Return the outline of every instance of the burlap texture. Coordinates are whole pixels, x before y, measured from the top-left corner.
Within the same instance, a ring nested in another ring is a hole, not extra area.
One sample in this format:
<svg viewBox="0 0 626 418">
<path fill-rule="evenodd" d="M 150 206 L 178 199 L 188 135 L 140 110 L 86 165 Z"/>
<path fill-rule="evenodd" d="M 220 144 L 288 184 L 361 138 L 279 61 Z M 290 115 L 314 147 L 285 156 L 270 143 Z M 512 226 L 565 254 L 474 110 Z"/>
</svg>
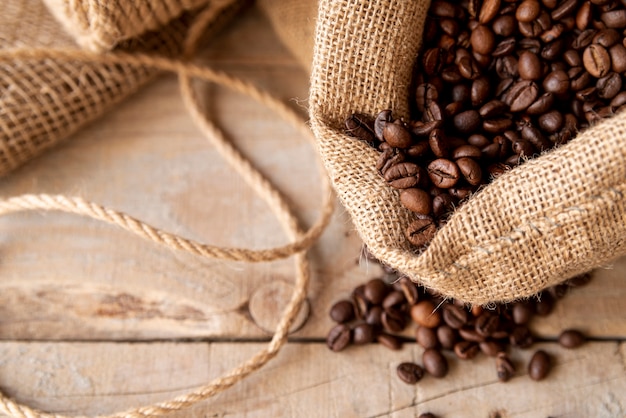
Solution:
<svg viewBox="0 0 626 418">
<path fill-rule="evenodd" d="M 172 20 L 179 17 L 185 12 L 199 7 L 206 4 L 209 0 L 43 0 L 57 19 L 82 47 L 97 51 L 111 50 L 121 42 L 138 36 L 148 31 L 153 31 L 165 26 Z M 224 2 L 229 0 L 212 0 Z"/>
<path fill-rule="evenodd" d="M 7 173 L 61 141 L 84 125 L 103 114 L 152 79 L 157 74 L 154 70 L 130 65 L 88 64 L 54 59 L 36 60 L 17 60 L 0 64 L 0 167 L 0 176 Z M 45 47 L 64 48 L 77 47 L 75 42 L 69 37 L 46 9 L 41 0 L 10 0 L 3 5 L 3 12 L 0 16 L 0 49 Z M 192 17 L 193 13 L 184 13 L 156 32 L 147 32 L 138 37 L 121 42 L 117 46 L 120 50 L 152 52 L 172 56 L 181 52 L 181 44 Z M 224 5 L 216 16 L 213 31 L 234 14 L 240 2 L 233 0 L 228 4 L 221 0 Z"/>
<path fill-rule="evenodd" d="M 354 111 L 373 115 L 383 109 L 391 108 L 397 116 L 407 116 L 410 79 L 429 2 L 396 0 L 322 0 L 319 5 L 310 93 L 311 124 L 317 138 L 320 152 L 334 187 L 369 250 L 382 261 L 428 287 L 445 295 L 473 304 L 508 301 L 533 295 L 548 286 L 607 263 L 626 252 L 626 114 L 622 113 L 588 130 L 567 145 L 513 169 L 483 189 L 457 210 L 423 253 L 415 254 L 403 233 L 413 216 L 400 205 L 399 193 L 387 185 L 374 170 L 378 153 L 365 144 L 345 135 L 343 121 Z"/>
</svg>

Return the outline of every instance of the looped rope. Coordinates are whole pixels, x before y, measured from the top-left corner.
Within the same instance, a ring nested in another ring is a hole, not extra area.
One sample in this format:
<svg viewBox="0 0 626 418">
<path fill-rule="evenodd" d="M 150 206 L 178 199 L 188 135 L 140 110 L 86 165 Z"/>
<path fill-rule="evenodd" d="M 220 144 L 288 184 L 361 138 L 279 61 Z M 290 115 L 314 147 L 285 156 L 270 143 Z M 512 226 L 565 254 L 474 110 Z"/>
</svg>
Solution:
<svg viewBox="0 0 626 418">
<path fill-rule="evenodd" d="M 269 261 L 294 255 L 296 276 L 293 294 L 268 345 L 249 359 L 220 377 L 190 392 L 166 401 L 113 414 L 108 417 L 136 418 L 166 414 L 189 407 L 227 389 L 261 367 L 274 357 L 286 342 L 289 330 L 306 297 L 306 290 L 310 275 L 306 250 L 317 241 L 327 225 L 333 212 L 333 195 L 329 179 L 322 174 L 323 200 L 320 216 L 314 225 L 305 232 L 301 229 L 297 218 L 282 195 L 224 136 L 220 129 L 207 119 L 201 110 L 190 84 L 192 77 L 215 83 L 246 95 L 265 105 L 303 132 L 306 138 L 314 139 L 306 124 L 295 112 L 272 96 L 249 83 L 222 72 L 186 61 L 145 54 L 111 53 L 99 55 L 77 50 L 54 50 L 20 49 L 0 52 L 0 62 L 10 60 L 34 60 L 49 59 L 95 63 L 137 65 L 178 73 L 183 101 L 191 117 L 201 131 L 221 155 L 268 205 L 279 220 L 292 242 L 284 246 L 261 250 L 254 250 L 242 248 L 225 248 L 203 244 L 158 229 L 128 215 L 79 198 L 55 195 L 25 195 L 0 200 L 0 216 L 14 212 L 30 210 L 56 210 L 85 216 L 113 224 L 153 242 L 159 243 L 171 249 L 183 251 L 203 257 L 252 262 Z M 184 47 L 184 56 L 188 57 L 194 54 L 201 34 L 206 26 L 215 16 L 217 9 L 209 5 L 196 19 L 188 32 Z M 21 404 L 0 393 L 0 411 L 15 417 L 26 418 L 65 418 L 61 415 L 43 412 Z M 318 158 L 320 173 L 324 172 Z"/>
</svg>

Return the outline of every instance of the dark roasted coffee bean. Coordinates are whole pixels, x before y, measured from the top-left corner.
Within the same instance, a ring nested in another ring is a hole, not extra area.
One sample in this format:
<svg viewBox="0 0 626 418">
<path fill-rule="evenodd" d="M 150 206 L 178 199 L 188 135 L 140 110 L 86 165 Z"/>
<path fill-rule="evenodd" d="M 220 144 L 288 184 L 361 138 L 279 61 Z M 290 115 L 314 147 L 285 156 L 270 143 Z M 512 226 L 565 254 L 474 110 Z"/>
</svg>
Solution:
<svg viewBox="0 0 626 418">
<path fill-rule="evenodd" d="M 501 117 L 497 118 L 484 120 L 482 126 L 484 131 L 490 133 L 494 134 L 498 134 L 502 133 L 508 129 L 510 129 L 513 124 L 513 120 L 509 117 Z"/>
<path fill-rule="evenodd" d="M 422 189 L 414 188 L 410 188 L 406 189 L 403 189 L 400 194 L 400 200 L 403 206 L 412 211 L 421 214 L 425 215 L 429 215 L 432 211 L 432 200 L 429 194 Z"/>
<path fill-rule="evenodd" d="M 439 342 L 444 349 L 452 350 L 454 346 L 458 340 L 458 336 L 456 331 L 448 325 L 440 325 L 436 330 L 437 338 Z"/>
<path fill-rule="evenodd" d="M 528 365 L 528 371 L 529 377 L 533 380 L 537 381 L 542 380 L 547 376 L 550 370 L 551 366 L 551 361 L 550 357 L 546 352 L 542 350 L 537 350 L 533 355 Z"/>
<path fill-rule="evenodd" d="M 453 349 L 454 353 L 459 359 L 466 360 L 474 358 L 480 350 L 478 343 L 467 341 L 461 341 L 456 343 Z"/>
<path fill-rule="evenodd" d="M 370 304 L 368 300 L 365 296 L 364 291 L 365 285 L 360 285 L 354 289 L 351 296 L 354 303 L 355 311 L 355 316 L 359 319 L 364 319 L 367 314 L 368 310 L 369 310 Z"/>
<path fill-rule="evenodd" d="M 434 47 L 436 48 L 431 48 L 424 51 L 422 58 L 422 68 L 425 73 L 430 76 L 437 75 L 441 70 L 443 68 L 444 58 L 443 56 L 445 52 L 443 49 Z"/>
<path fill-rule="evenodd" d="M 438 17 L 453 18 L 459 18 L 462 16 L 462 12 L 456 4 L 441 0 L 437 0 L 432 3 L 429 12 Z"/>
<path fill-rule="evenodd" d="M 415 98 L 417 107 L 420 112 L 424 112 L 431 102 L 438 100 L 439 94 L 436 88 L 433 84 L 429 83 L 423 83 L 418 85 L 416 89 L 416 94 Z"/>
<path fill-rule="evenodd" d="M 548 112 L 552 107 L 554 103 L 554 94 L 549 92 L 543 94 L 534 102 L 527 108 L 526 112 L 531 115 L 539 115 Z"/>
<path fill-rule="evenodd" d="M 417 121 L 413 121 L 408 124 L 408 127 L 415 136 L 422 137 L 428 136 L 432 131 L 438 128 L 442 125 L 442 121 L 438 120 L 433 120 L 428 122 Z M 412 143 L 409 149 L 416 145 L 416 143 Z M 408 148 L 407 150 L 408 154 Z"/>
<path fill-rule="evenodd" d="M 578 348 L 586 342 L 586 338 L 580 331 L 572 329 L 568 329 L 561 332 L 558 339 L 559 344 L 563 347 L 568 348 Z"/>
<path fill-rule="evenodd" d="M 416 329 L 416 342 L 425 349 L 433 348 L 437 348 L 439 344 L 436 331 L 435 329 L 421 326 Z"/>
<path fill-rule="evenodd" d="M 428 373 L 434 377 L 438 378 L 442 378 L 447 374 L 448 370 L 448 363 L 446 357 L 441 354 L 441 352 L 436 349 L 428 349 L 424 351 L 422 357 L 422 361 L 424 368 Z"/>
<path fill-rule="evenodd" d="M 485 77 L 479 77 L 472 82 L 471 91 L 470 95 L 472 106 L 477 107 L 483 103 L 489 98 L 490 92 L 490 81 Z"/>
<path fill-rule="evenodd" d="M 403 292 L 395 290 L 392 290 L 387 294 L 383 300 L 382 305 L 383 309 L 387 310 L 392 309 L 401 309 L 403 305 L 407 302 Z"/>
<path fill-rule="evenodd" d="M 624 73 L 626 70 L 626 48 L 622 43 L 618 43 L 609 48 L 609 54 L 611 61 L 613 71 L 619 73 Z"/>
<path fill-rule="evenodd" d="M 610 56 L 606 49 L 600 45 L 596 44 L 592 44 L 585 49 L 583 55 L 583 64 L 585 68 L 593 77 L 600 78 L 606 75 L 611 70 L 611 61 Z"/>
<path fill-rule="evenodd" d="M 584 1 L 582 5 L 581 4 L 575 17 L 575 21 L 577 29 L 581 31 L 586 29 L 589 25 L 591 21 L 592 13 L 591 3 L 588 1 Z"/>
<path fill-rule="evenodd" d="M 424 171 L 420 167 L 413 163 L 407 162 L 401 162 L 390 167 L 384 172 L 383 177 L 392 187 L 400 189 L 415 187 L 419 184 Z"/>
<path fill-rule="evenodd" d="M 537 80 L 541 77 L 542 73 L 542 69 L 541 64 L 539 57 L 531 52 L 527 51 L 523 51 L 520 55 L 518 61 L 518 67 L 519 75 L 522 79 L 529 80 Z"/>
<path fill-rule="evenodd" d="M 518 302 L 513 305 L 512 310 L 512 318 L 515 324 L 524 325 L 528 323 L 532 317 L 534 313 L 534 308 L 533 304 L 529 301 L 525 301 L 523 302 Z"/>
<path fill-rule="evenodd" d="M 618 73 L 612 72 L 607 75 L 599 79 L 596 84 L 598 97 L 602 99 L 611 99 L 617 95 L 622 89 L 622 77 Z"/>
<path fill-rule="evenodd" d="M 433 199 L 433 213 L 436 218 L 441 218 L 446 216 L 452 212 L 454 208 L 455 199 L 450 195 L 446 193 L 435 196 Z"/>
<path fill-rule="evenodd" d="M 488 23 L 498 15 L 500 7 L 500 0 L 484 0 L 480 9 L 478 17 L 478 21 L 483 24 Z"/>
<path fill-rule="evenodd" d="M 550 148 L 551 144 L 540 131 L 540 130 L 531 125 L 527 125 L 522 128 L 521 135 L 522 133 L 522 138 L 530 142 L 537 150 L 542 151 Z"/>
<path fill-rule="evenodd" d="M 514 16 L 510 15 L 501 15 L 494 20 L 492 24 L 492 28 L 495 34 L 502 37 L 509 37 L 514 34 L 517 28 L 517 24 L 515 21 Z"/>
<path fill-rule="evenodd" d="M 499 381 L 504 382 L 508 381 L 514 376 L 515 372 L 515 368 L 512 362 L 505 352 L 499 352 L 496 356 L 496 370 L 497 376 Z"/>
<path fill-rule="evenodd" d="M 480 54 L 486 55 L 491 53 L 495 47 L 495 36 L 493 32 L 489 26 L 483 25 L 479 25 L 471 32 L 470 42 L 473 50 Z"/>
<path fill-rule="evenodd" d="M 354 306 L 351 301 L 345 300 L 336 302 L 331 308 L 330 311 L 330 316 L 332 320 L 338 323 L 343 323 L 348 322 L 355 318 Z"/>
<path fill-rule="evenodd" d="M 383 328 L 387 331 L 391 333 L 398 333 L 402 331 L 406 326 L 406 321 L 404 313 L 398 309 L 385 309 L 382 314 L 381 321 Z"/>
<path fill-rule="evenodd" d="M 435 310 L 435 306 L 432 301 L 428 300 L 423 300 L 412 306 L 410 311 L 410 315 L 413 321 L 418 325 L 430 328 L 435 328 L 440 324 L 441 320 L 441 315 L 439 310 Z"/>
<path fill-rule="evenodd" d="M 545 43 L 552 43 L 558 40 L 565 30 L 565 25 L 558 23 L 553 25 L 550 29 L 544 31 L 540 36 L 541 41 Z M 554 44 L 546 51 L 545 56 L 542 52 L 543 57 L 550 60 L 556 57 L 557 53 L 562 46 L 558 44 Z M 547 58 L 552 54 L 552 58 Z"/>
<path fill-rule="evenodd" d="M 410 362 L 405 362 L 398 365 L 396 370 L 399 378 L 404 382 L 408 384 L 415 384 L 421 380 L 424 375 L 424 371 L 422 367 L 414 363 Z"/>
<path fill-rule="evenodd" d="M 554 133 L 558 131 L 562 128 L 564 121 L 563 114 L 558 111 L 554 110 L 539 116 L 538 121 L 539 127 L 544 131 L 548 133 Z"/>
<path fill-rule="evenodd" d="M 536 19 L 539 15 L 541 11 L 541 6 L 537 0 L 524 0 L 517 8 L 515 15 L 516 19 L 521 22 L 530 22 Z"/>
<path fill-rule="evenodd" d="M 326 340 L 327 346 L 333 351 L 340 351 L 346 348 L 350 344 L 351 340 L 351 330 L 347 325 L 343 324 L 338 324 L 330 330 Z"/>
<path fill-rule="evenodd" d="M 513 85 L 507 94 L 504 101 L 509 105 L 512 112 L 519 112 L 524 110 L 530 106 L 536 99 L 539 91 L 537 86 L 534 82 L 527 80 L 522 80 Z"/>
<path fill-rule="evenodd" d="M 460 174 L 458 166 L 452 161 L 440 158 L 431 162 L 427 167 L 428 174 L 432 182 L 436 187 L 445 188 L 453 187 L 459 181 Z"/>
<path fill-rule="evenodd" d="M 366 323 L 362 323 L 355 326 L 352 331 L 352 339 L 353 343 L 358 345 L 371 343 L 374 339 L 375 334 L 372 325 Z"/>
<path fill-rule="evenodd" d="M 376 336 L 376 340 L 382 345 L 392 350 L 400 350 L 402 347 L 402 340 L 394 335 L 383 333 L 381 333 Z"/>
<path fill-rule="evenodd" d="M 468 312 L 464 308 L 451 304 L 444 304 L 442 311 L 443 311 L 442 316 L 445 323 L 449 326 L 454 329 L 460 329 L 467 323 L 468 319 Z"/>
<path fill-rule="evenodd" d="M 406 233 L 407 238 L 415 247 L 422 247 L 428 244 L 434 238 L 437 228 L 432 218 L 428 217 L 422 217 L 411 222 L 407 228 Z"/>
<path fill-rule="evenodd" d="M 500 325 L 500 321 L 499 316 L 488 312 L 485 312 L 476 319 L 475 325 L 475 329 L 478 334 L 484 337 L 490 336 L 496 331 L 497 331 Z"/>
<path fill-rule="evenodd" d="M 376 117 L 374 123 L 374 131 L 376 138 L 380 141 L 384 141 L 383 132 L 384 128 L 386 124 L 392 122 L 392 114 L 391 110 L 384 110 L 379 113 Z"/>
<path fill-rule="evenodd" d="M 383 137 L 385 141 L 391 146 L 395 148 L 408 148 L 412 143 L 412 138 L 410 133 L 404 125 L 400 123 L 386 123 L 383 129 Z"/>
<path fill-rule="evenodd" d="M 465 340 L 479 343 L 484 341 L 486 340 L 485 336 L 482 335 L 477 332 L 473 327 L 471 328 L 467 327 L 463 327 L 458 330 L 460 337 Z"/>
<path fill-rule="evenodd" d="M 459 158 L 456 162 L 458 168 L 466 181 L 471 185 L 476 186 L 482 183 L 482 171 L 480 166 L 474 159 L 465 157 L 463 158 Z"/>
<path fill-rule="evenodd" d="M 508 110 L 508 105 L 500 100 L 491 100 L 483 105 L 479 110 L 479 115 L 484 118 L 487 119 L 502 115 L 504 113 Z"/>
<path fill-rule="evenodd" d="M 600 18 L 605 25 L 609 28 L 613 28 L 620 29 L 624 28 L 626 25 L 626 9 L 621 9 L 617 10 L 614 10 L 603 13 L 600 16 Z"/>
<path fill-rule="evenodd" d="M 590 83 L 592 79 L 590 74 L 584 70 L 584 67 L 573 67 L 568 70 L 568 76 L 570 79 L 570 86 L 571 90 L 577 92 L 586 88 Z"/>
<path fill-rule="evenodd" d="M 462 112 L 458 114 L 453 118 L 453 122 L 454 126 L 459 132 L 464 134 L 471 133 L 475 132 L 480 126 L 482 122 L 478 111 L 474 110 L 467 110 L 469 111 Z"/>
<path fill-rule="evenodd" d="M 532 144 L 528 141 L 524 140 L 519 140 L 512 143 L 512 149 L 514 153 L 518 156 L 522 156 L 529 157 L 535 153 L 535 149 Z"/>
<path fill-rule="evenodd" d="M 429 136 L 429 145 L 434 155 L 438 157 L 447 157 L 450 151 L 449 142 L 447 138 L 446 138 L 442 129 L 434 129 Z"/>
<path fill-rule="evenodd" d="M 607 49 L 616 44 L 622 40 L 622 36 L 614 29 L 604 29 L 597 32 L 592 40 L 592 43 L 598 44 L 602 46 Z"/>
<path fill-rule="evenodd" d="M 563 59 L 570 67 L 582 66 L 582 60 L 580 55 L 577 51 L 573 49 L 568 49 L 563 55 Z"/>
<path fill-rule="evenodd" d="M 552 19 L 556 20 L 560 20 L 571 14 L 575 12 L 578 6 L 578 0 L 565 0 L 560 3 L 558 7 L 553 10 L 551 14 Z"/>
<path fill-rule="evenodd" d="M 531 346 L 534 342 L 534 338 L 527 327 L 523 325 L 518 325 L 513 328 L 509 337 L 509 341 L 511 345 L 522 348 L 526 348 Z"/>
<path fill-rule="evenodd" d="M 549 43 L 543 47 L 540 54 L 542 58 L 548 61 L 552 61 L 558 58 L 562 57 L 563 51 L 566 45 L 566 41 L 562 38 L 559 38 Z"/>
<path fill-rule="evenodd" d="M 481 75 L 481 71 L 477 64 L 475 60 L 471 57 L 465 57 L 460 59 L 457 65 L 459 72 L 464 78 L 472 80 L 477 78 Z"/>
<path fill-rule="evenodd" d="M 409 307 L 413 305 L 419 300 L 419 295 L 416 284 L 407 277 L 403 275 L 393 286 L 397 288 L 402 292 Z"/>
<path fill-rule="evenodd" d="M 481 152 L 479 148 L 473 145 L 465 144 L 467 145 L 462 145 L 454 149 L 451 155 L 452 158 L 456 160 L 457 159 L 466 157 L 469 158 L 473 158 L 477 159 L 481 157 Z"/>
<path fill-rule="evenodd" d="M 543 83 L 543 87 L 546 92 L 551 92 L 557 94 L 557 95 L 566 93 L 570 86 L 570 79 L 565 71 L 553 71 L 544 78 Z"/>
<path fill-rule="evenodd" d="M 382 279 L 376 278 L 367 282 L 363 290 L 363 293 L 366 299 L 371 303 L 375 305 L 380 305 L 389 291 L 389 288 L 385 282 Z"/>
<path fill-rule="evenodd" d="M 382 315 L 383 311 L 382 307 L 378 306 L 372 306 L 367 312 L 365 315 L 365 322 L 373 326 L 378 326 L 382 325 Z"/>
<path fill-rule="evenodd" d="M 398 151 L 392 148 L 386 148 L 380 155 L 376 164 L 376 168 L 381 175 L 384 176 L 388 169 L 395 165 L 399 163 L 404 162 L 405 158 L 404 153 Z"/>
<path fill-rule="evenodd" d="M 535 310 L 536 314 L 542 316 L 546 316 L 552 312 L 554 304 L 554 298 L 550 293 L 546 292 L 542 292 L 539 296 L 535 306 Z"/>
<path fill-rule="evenodd" d="M 370 118 L 364 115 L 358 114 L 353 114 L 345 121 L 346 131 L 348 134 L 353 136 L 373 146 L 375 145 L 375 140 L 374 127 L 373 123 Z"/>
<path fill-rule="evenodd" d="M 495 357 L 497 354 L 503 350 L 503 346 L 500 342 L 489 340 L 491 341 L 484 341 L 479 343 L 479 347 L 482 352 L 486 355 L 491 357 Z"/>
</svg>

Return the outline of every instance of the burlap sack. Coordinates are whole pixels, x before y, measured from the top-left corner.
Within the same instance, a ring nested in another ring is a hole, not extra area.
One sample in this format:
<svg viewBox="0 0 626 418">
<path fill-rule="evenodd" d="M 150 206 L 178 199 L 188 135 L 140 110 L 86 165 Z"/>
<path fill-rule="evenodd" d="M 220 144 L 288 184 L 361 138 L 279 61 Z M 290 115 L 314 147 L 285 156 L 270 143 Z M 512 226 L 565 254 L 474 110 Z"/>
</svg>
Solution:
<svg viewBox="0 0 626 418">
<path fill-rule="evenodd" d="M 398 193 L 387 185 L 374 170 L 378 153 L 366 145 L 344 134 L 344 119 L 352 113 L 359 112 L 374 115 L 381 110 L 391 108 L 397 116 L 408 117 L 408 98 L 412 69 L 420 44 L 424 19 L 429 5 L 427 1 L 381 0 L 321 0 L 319 4 L 310 92 L 310 116 L 321 154 L 334 187 L 368 248 L 376 257 L 428 287 L 448 296 L 472 303 L 483 304 L 494 301 L 508 301 L 533 295 L 548 286 L 607 263 L 626 252 L 626 114 L 621 114 L 588 130 L 567 145 L 512 170 L 475 195 L 456 212 L 423 253 L 415 254 L 403 233 L 413 215 L 401 208 Z"/>
<path fill-rule="evenodd" d="M 129 65 L 81 63 L 53 59 L 37 60 L 16 60 L 0 63 L 0 176 L 4 175 L 64 139 L 84 125 L 106 112 L 114 105 L 134 92 L 157 75 L 155 70 Z M 54 19 L 41 0 L 9 0 L 4 3 L 0 17 L 0 48 L 8 53 L 17 48 L 77 48 L 76 43 Z M 156 31 L 148 31 L 137 37 L 125 40 L 118 36 L 115 43 L 120 50 L 152 52 L 172 56 L 181 52 L 181 44 L 194 12 L 185 12 Z M 218 0 L 215 22 L 208 32 L 214 32 L 237 11 L 242 2 L 237 0 Z M 123 22 L 118 19 L 115 23 L 119 29 Z M 92 9 L 89 15 L 98 22 Z M 122 31 L 126 38 L 131 31 Z M 137 27 L 133 27 L 132 33 L 137 33 Z M 74 5 L 78 2 L 68 2 Z"/>
</svg>

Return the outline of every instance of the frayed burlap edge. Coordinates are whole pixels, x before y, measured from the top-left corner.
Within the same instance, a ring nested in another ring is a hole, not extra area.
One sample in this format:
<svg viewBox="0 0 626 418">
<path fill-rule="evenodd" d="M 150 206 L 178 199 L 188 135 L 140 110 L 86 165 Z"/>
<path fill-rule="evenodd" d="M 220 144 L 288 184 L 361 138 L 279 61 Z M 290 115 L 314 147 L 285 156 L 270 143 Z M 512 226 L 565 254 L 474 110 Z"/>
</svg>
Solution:
<svg viewBox="0 0 626 418">
<path fill-rule="evenodd" d="M 321 0 L 316 33 L 310 100 L 311 123 L 328 173 L 340 199 L 350 214 L 360 235 L 374 256 L 420 283 L 446 296 L 474 304 L 509 301 L 531 296 L 549 286 L 602 265 L 626 253 L 626 114 L 621 114 L 586 131 L 568 145 L 528 162 L 504 175 L 482 190 L 456 211 L 423 253 L 415 254 L 403 233 L 413 216 L 401 207 L 398 193 L 387 185 L 374 170 L 378 152 L 343 134 L 343 121 L 352 111 L 372 114 L 389 107 L 399 116 L 407 116 L 409 85 L 428 3 L 384 0 L 374 1 L 339 1 Z"/>
</svg>

